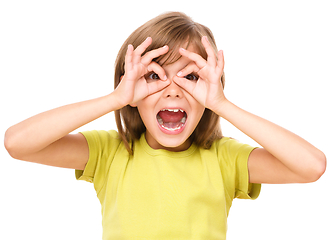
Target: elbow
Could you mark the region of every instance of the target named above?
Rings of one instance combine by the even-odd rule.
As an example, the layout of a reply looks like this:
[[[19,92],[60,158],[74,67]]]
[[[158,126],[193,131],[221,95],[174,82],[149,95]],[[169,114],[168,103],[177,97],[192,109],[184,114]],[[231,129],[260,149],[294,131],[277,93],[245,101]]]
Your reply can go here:
[[[325,154],[321,152],[321,155],[319,159],[318,158],[319,163],[319,167],[317,171],[317,176],[316,181],[325,173],[327,166],[327,160]]]
[[[314,163],[312,167],[309,175],[310,175],[307,182],[315,182],[320,179],[325,172],[326,171],[327,163],[326,157],[324,153],[320,151],[319,156],[318,156],[314,158]]]
[[[4,144],[5,148],[9,154],[12,158],[19,159],[20,157],[18,153],[19,153],[17,145],[19,144],[15,143],[15,138],[11,132],[11,131],[10,127],[6,132],[4,138]]]

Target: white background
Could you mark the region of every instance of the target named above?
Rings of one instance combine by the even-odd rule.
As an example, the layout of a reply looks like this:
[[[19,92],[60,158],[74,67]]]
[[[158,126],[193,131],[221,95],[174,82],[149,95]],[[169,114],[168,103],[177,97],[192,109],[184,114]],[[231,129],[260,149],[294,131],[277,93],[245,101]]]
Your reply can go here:
[[[326,154],[328,161],[327,171],[319,181],[311,184],[263,185],[260,197],[256,201],[234,200],[228,221],[228,239],[288,239],[335,239],[335,183],[336,177],[335,154],[335,111],[336,49],[335,26],[336,22],[334,1],[319,0],[245,1],[119,1],[89,1],[85,0],[31,1],[3,0],[0,4],[0,44],[1,118],[0,133],[2,137],[8,127],[33,115],[63,105],[102,96],[111,92],[113,88],[114,61],[119,48],[132,31],[148,20],[166,11],[182,11],[213,30],[219,49],[224,49],[226,80],[225,95],[236,105],[272,121],[298,134],[319,148]],[[1,222],[0,239],[91,239],[101,239],[101,224],[100,205],[91,184],[75,180],[74,171],[13,160],[1,145],[0,150],[0,218]],[[116,129],[113,112],[85,126],[79,130],[105,129]],[[223,120],[223,133],[254,146],[258,145]]]

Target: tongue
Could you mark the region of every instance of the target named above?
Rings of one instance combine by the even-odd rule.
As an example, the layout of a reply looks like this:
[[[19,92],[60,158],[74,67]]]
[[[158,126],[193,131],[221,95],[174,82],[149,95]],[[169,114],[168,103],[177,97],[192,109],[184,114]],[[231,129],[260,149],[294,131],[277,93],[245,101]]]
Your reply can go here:
[[[160,117],[162,118],[163,122],[168,123],[168,122],[175,123],[180,122],[183,117],[184,117],[184,113],[180,111],[176,112],[166,111],[160,111],[159,114]]]

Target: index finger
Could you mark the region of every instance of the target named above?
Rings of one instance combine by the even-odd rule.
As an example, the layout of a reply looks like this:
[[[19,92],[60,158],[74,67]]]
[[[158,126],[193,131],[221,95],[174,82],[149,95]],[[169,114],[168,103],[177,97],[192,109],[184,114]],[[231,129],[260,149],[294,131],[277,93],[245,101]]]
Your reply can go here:
[[[159,56],[164,54],[168,52],[169,48],[166,44],[165,46],[161,47],[162,48],[155,49],[151,51],[146,53],[141,59],[141,63],[144,63],[142,64],[147,65],[151,63],[153,59],[159,57]]]
[[[186,57],[195,62],[198,68],[202,69],[202,68],[206,66],[207,62],[205,59],[198,54],[195,53],[187,50],[183,48],[180,48],[179,51],[181,55]]]
[[[203,36],[202,39],[202,43],[206,51],[208,57],[207,58],[208,63],[212,66],[216,66],[217,65],[217,61],[216,56],[212,47],[211,46],[211,45],[207,37],[205,36]]]
[[[152,38],[151,37],[147,37],[145,41],[140,44],[133,52],[134,56],[134,60],[135,62],[139,62],[142,54],[147,48],[148,47],[149,47],[152,42]]]

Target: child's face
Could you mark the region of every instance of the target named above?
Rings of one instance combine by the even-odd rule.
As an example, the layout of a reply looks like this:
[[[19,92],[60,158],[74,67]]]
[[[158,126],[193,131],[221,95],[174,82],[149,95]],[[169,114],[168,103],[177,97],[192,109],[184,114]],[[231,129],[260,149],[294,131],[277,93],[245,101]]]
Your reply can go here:
[[[188,93],[177,85],[173,80],[177,73],[190,63],[190,60],[182,56],[179,60],[171,64],[161,66],[163,67],[170,83],[170,85],[164,89],[145,98],[136,104],[141,117],[146,127],[146,139],[149,145],[154,149],[164,149],[172,151],[182,151],[187,149],[191,144],[189,137],[193,132],[201,118],[205,109],[203,105],[198,102]],[[156,75],[155,73],[147,76],[147,81],[160,81],[155,79]],[[194,76],[190,75],[187,77],[191,78]],[[192,50],[191,46],[188,50]]]

